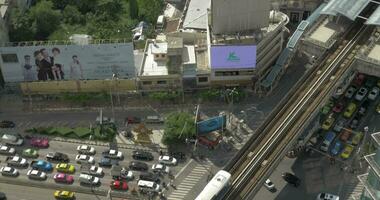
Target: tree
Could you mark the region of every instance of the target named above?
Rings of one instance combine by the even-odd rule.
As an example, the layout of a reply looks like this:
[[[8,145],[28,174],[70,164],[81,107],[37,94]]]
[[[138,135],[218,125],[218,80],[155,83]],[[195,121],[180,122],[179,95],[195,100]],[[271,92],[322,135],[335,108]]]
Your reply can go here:
[[[65,7],[62,13],[64,22],[70,24],[83,24],[85,23],[85,19],[83,15],[81,13],[76,6],[70,5],[69,5]]]
[[[10,41],[14,42],[21,41],[27,41],[34,40],[36,32],[36,28],[32,18],[31,18],[29,13],[27,12],[23,13],[20,9],[17,8],[13,9],[10,15],[10,19],[9,32]]]
[[[82,14],[86,14],[91,12],[94,13],[96,11],[99,0],[76,0],[74,4]]]
[[[100,0],[97,6],[96,13],[98,15],[103,16],[103,19],[106,20],[112,20],[116,21],[118,20],[120,15],[123,11],[124,9],[121,0]]]
[[[58,10],[53,10],[53,3],[49,1],[40,1],[36,6],[32,7],[30,11],[30,15],[36,25],[36,38],[34,39],[41,40],[46,40],[50,34],[54,32],[59,26],[60,24],[61,14]]]
[[[168,145],[183,142],[185,142],[186,138],[193,138],[195,135],[195,131],[196,131],[195,127],[194,116],[188,113],[182,112],[174,112],[170,114],[169,115],[165,121],[164,135],[163,136],[162,141],[163,143]]]
[[[137,19],[138,17],[138,8],[137,1],[135,0],[129,0],[129,5],[130,17],[133,19]]]
[[[64,10],[66,7],[67,6],[71,4],[72,2],[72,0],[51,0],[53,4],[54,9]]]
[[[142,19],[146,20],[151,23],[155,24],[155,23],[163,8],[164,4],[163,0],[139,0],[137,1],[138,5],[138,10],[139,18]]]

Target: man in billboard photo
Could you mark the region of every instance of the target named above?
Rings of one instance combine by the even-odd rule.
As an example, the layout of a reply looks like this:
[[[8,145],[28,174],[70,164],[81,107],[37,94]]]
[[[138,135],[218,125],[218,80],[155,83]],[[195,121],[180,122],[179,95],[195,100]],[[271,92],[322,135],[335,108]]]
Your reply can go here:
[[[73,55],[72,58],[73,60],[70,65],[70,78],[76,80],[83,79],[83,71],[82,66],[79,60],[77,55]]]
[[[24,78],[24,81],[34,81],[35,79],[35,73],[33,69],[33,65],[31,63],[31,56],[29,55],[25,55],[24,58],[24,63],[22,65],[23,74]]]
[[[35,64],[37,68],[37,76],[38,80],[42,80],[43,81],[47,80],[47,75],[42,69],[41,65],[41,61],[43,58],[41,51],[38,50],[34,52]]]
[[[52,52],[54,60],[54,65],[52,67],[52,71],[54,78],[54,80],[63,80],[64,78],[63,66],[65,66],[61,63],[63,63],[59,48],[55,47],[52,50]]]
[[[54,80],[54,77],[52,72],[52,68],[54,64],[54,58],[50,56],[49,55],[48,50],[44,48],[40,50],[42,54],[43,58],[40,62],[41,68],[43,72],[47,74],[47,75],[50,80]]]

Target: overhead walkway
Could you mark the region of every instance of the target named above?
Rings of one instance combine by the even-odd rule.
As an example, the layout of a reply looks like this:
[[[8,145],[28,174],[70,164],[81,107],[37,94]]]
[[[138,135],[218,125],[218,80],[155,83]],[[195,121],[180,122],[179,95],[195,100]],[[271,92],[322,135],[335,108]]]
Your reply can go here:
[[[274,65],[266,76],[260,83],[260,89],[268,94],[272,91],[278,81],[285,70],[284,70],[293,56],[297,45],[308,26],[313,24],[319,17],[322,10],[327,4],[323,3],[305,20],[301,21],[296,30],[290,38],[285,49],[282,52]]]

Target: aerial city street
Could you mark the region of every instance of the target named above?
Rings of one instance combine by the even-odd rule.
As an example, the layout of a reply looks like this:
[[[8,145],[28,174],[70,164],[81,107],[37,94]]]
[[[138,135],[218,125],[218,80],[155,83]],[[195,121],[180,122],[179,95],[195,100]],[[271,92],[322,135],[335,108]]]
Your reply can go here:
[[[0,200],[259,200],[380,200],[380,0],[136,0],[0,0]]]

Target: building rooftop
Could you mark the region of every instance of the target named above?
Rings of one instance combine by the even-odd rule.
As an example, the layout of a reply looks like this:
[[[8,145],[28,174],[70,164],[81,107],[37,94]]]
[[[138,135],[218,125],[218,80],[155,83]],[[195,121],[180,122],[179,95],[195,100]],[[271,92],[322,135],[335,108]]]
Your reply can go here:
[[[366,22],[366,24],[375,25],[376,25],[380,26],[380,5],[368,19]]]
[[[206,30],[207,28],[207,17],[208,17],[207,13],[207,9],[209,9],[211,5],[211,0],[190,0],[185,16],[185,18],[182,26],[186,29],[202,29]]]
[[[210,68],[209,64],[208,51],[206,50],[201,50],[203,51],[198,51],[196,52],[197,68],[197,74],[205,74],[209,73],[211,69]]]
[[[350,19],[353,20],[358,16],[365,7],[369,4],[370,0],[330,0],[329,2],[322,11],[321,13],[324,14],[331,15],[335,15],[338,13],[345,16]]]
[[[380,56],[379,58],[380,52],[380,44],[375,44],[374,46],[370,51],[368,55],[369,58],[374,59],[378,61],[380,61]]]
[[[196,46],[190,45],[185,45],[183,49],[183,53],[182,56],[183,54],[182,61],[183,59],[183,64],[196,64],[195,47]]]
[[[327,43],[329,39],[333,37],[334,34],[338,32],[338,26],[334,23],[330,23],[328,19],[326,18],[322,23],[310,36],[310,38],[318,41],[323,43]]]
[[[149,49],[150,49],[152,54],[166,54],[167,52],[168,47],[168,43],[164,42],[165,43],[154,43],[149,44]]]
[[[144,63],[142,67],[140,75],[145,76],[151,76],[164,75],[168,75],[168,70],[166,66],[166,62],[164,61],[156,61],[154,60],[154,56],[152,53],[152,49],[154,49],[155,48],[153,43],[149,43],[147,48],[147,52],[145,54],[145,60],[142,62]],[[166,46],[167,48],[167,43]]]
[[[183,48],[183,39],[179,37],[167,37],[166,40],[168,44],[168,48]]]

